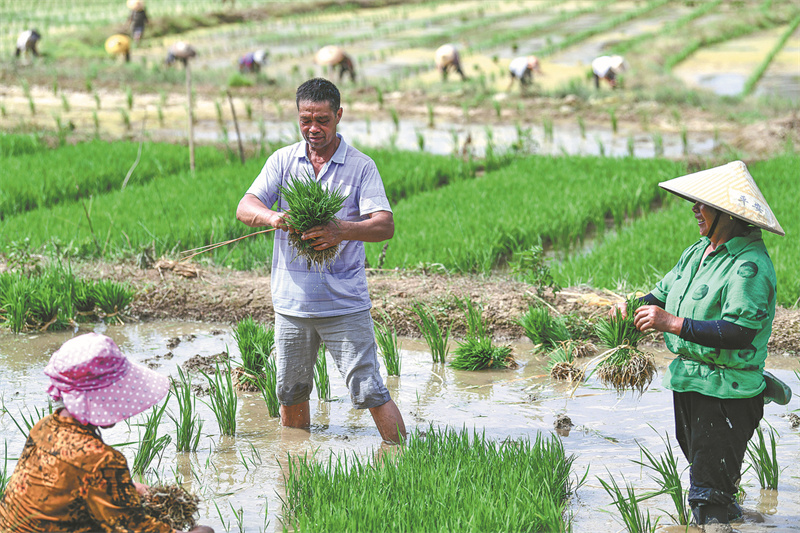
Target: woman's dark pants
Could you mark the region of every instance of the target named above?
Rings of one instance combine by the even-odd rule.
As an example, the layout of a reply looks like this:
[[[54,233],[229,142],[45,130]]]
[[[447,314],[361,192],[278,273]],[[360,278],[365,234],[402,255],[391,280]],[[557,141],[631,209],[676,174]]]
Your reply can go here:
[[[677,440],[690,466],[690,484],[688,500],[697,524],[718,522],[726,523],[741,517],[741,509],[735,501],[744,456],[749,441],[763,416],[763,395],[745,399],[720,399],[693,392],[673,392]]]

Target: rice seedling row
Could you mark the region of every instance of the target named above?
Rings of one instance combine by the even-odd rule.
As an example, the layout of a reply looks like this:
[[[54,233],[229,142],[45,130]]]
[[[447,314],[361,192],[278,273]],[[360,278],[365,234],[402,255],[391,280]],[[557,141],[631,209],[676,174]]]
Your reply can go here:
[[[543,240],[567,250],[581,242],[590,226],[600,231],[605,229],[607,216],[612,217],[618,225],[662,196],[656,184],[660,180],[682,174],[682,164],[665,161],[630,160],[625,162],[600,158],[569,158],[531,157],[516,161],[507,167],[488,173],[480,179],[461,182],[435,191],[419,194],[401,203],[395,210],[395,226],[400,229],[389,244],[384,265],[388,267],[412,267],[417,264],[439,263],[450,269],[463,272],[489,272],[510,259],[515,251],[527,249]],[[381,251],[379,246],[367,244],[369,264],[375,264]]]
[[[38,208],[73,202],[120,188],[129,171],[137,160],[138,143],[90,141],[72,146],[65,146],[57,150],[47,152],[47,158],[37,152],[3,159],[3,186],[0,190],[0,212],[4,218]],[[132,175],[130,183],[142,183],[188,169],[188,159],[185,148],[164,143],[146,143],[143,147],[142,156]],[[223,165],[226,159],[219,151],[211,147],[200,147],[197,154],[199,163],[207,168]]]
[[[699,238],[696,224],[692,216],[690,203],[676,198],[666,198],[664,207],[621,228],[615,233],[607,235],[586,254],[575,254],[552,268],[554,276],[564,286],[588,283],[593,286],[629,291],[639,289],[646,293],[672,268],[683,250]],[[794,199],[800,195],[800,186],[796,174],[800,159],[796,154],[789,154],[764,161],[754,162],[748,167],[788,236],[800,234],[800,221],[794,215]],[[795,306],[800,299],[800,284],[795,267],[800,261],[800,240],[789,237],[780,237],[765,231],[762,235],[775,267],[778,285],[777,304],[789,307]]]
[[[746,96],[753,92],[758,82],[766,71],[769,66],[776,55],[782,50],[786,43],[800,25],[800,14],[798,14],[790,24],[761,63],[745,82],[742,94]]]

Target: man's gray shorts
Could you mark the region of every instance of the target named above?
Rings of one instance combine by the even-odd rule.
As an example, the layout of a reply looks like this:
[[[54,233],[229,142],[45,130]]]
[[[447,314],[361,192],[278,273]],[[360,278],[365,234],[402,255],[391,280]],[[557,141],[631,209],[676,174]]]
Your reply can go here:
[[[335,317],[317,318],[301,318],[275,313],[275,331],[277,378],[277,393],[280,403],[289,407],[309,400],[314,382],[314,367],[321,341],[325,344],[346,384],[354,406],[359,409],[379,407],[392,399],[380,376],[373,322],[369,310]]]

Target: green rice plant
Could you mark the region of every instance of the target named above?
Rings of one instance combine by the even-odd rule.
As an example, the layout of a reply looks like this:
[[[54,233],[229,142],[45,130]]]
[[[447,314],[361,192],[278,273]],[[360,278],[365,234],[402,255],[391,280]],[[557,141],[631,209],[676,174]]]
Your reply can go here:
[[[251,377],[245,376],[245,379],[254,379],[263,372],[266,357],[270,356],[274,348],[275,342],[274,337],[275,333],[272,327],[267,328],[262,324],[255,321],[252,316],[249,315],[237,323],[233,331],[233,337],[237,344],[242,362],[241,368]]]
[[[320,400],[327,401],[330,399],[330,379],[328,371],[326,355],[326,348],[324,344],[321,344],[319,349],[317,358],[315,362],[314,373],[314,380],[317,391],[318,397]]]
[[[222,435],[234,436],[236,432],[236,413],[238,405],[238,397],[232,381],[232,377],[230,360],[226,357],[224,370],[220,368],[219,362],[215,362],[215,372],[213,377],[202,371],[209,384],[209,406],[213,411]]]
[[[11,476],[8,467],[8,442],[4,439],[4,452],[2,468],[0,468],[0,500],[3,496]]]
[[[125,91],[126,97],[126,101],[128,110],[132,110],[134,97],[133,96],[133,91],[131,87],[130,86],[126,86]]]
[[[73,286],[72,295],[72,299],[75,310],[78,315],[90,315],[94,314],[94,310],[97,302],[96,293],[95,282],[84,280],[76,280]]]
[[[4,161],[5,166],[9,159],[15,156],[39,152],[43,151],[47,146],[43,143],[40,135],[36,134],[21,134],[0,132],[0,156],[2,156]],[[10,179],[10,174],[5,177]],[[4,180],[4,187],[6,184],[6,180]]]
[[[0,274],[0,280],[6,280],[0,287],[0,317],[13,333],[20,333],[26,329],[32,306],[29,297],[33,284],[25,277],[21,276],[12,278],[12,274]]]
[[[328,190],[319,182],[306,175],[306,179],[292,177],[286,186],[281,186],[280,191],[289,208],[289,224],[294,231],[289,232],[289,239],[297,254],[296,258],[301,257],[306,259],[309,270],[313,262],[319,268],[325,268],[337,258],[339,250],[338,246],[328,248],[324,250],[314,250],[312,240],[302,240],[301,235],[307,230],[315,226],[328,224],[336,221],[336,215],[342,207],[347,196],[338,190]]]
[[[273,356],[264,356],[264,369],[263,373],[258,375],[256,383],[268,408],[269,415],[272,417],[280,417],[280,404],[277,395],[277,373],[275,359]]]
[[[158,438],[158,431],[160,423],[168,403],[165,401],[160,407],[156,405],[147,414],[145,423],[141,424],[145,427],[144,437],[140,432],[139,439],[140,445],[135,454],[131,470],[132,476],[142,478],[156,457],[160,458],[164,451],[171,441],[170,435],[163,435]]]
[[[561,343],[548,353],[548,362],[546,368],[553,379],[569,381],[582,381],[585,372],[576,366],[576,349],[574,343],[567,341]]]
[[[48,408],[41,408],[34,406],[33,413],[28,408],[28,414],[23,413],[20,408],[19,413],[22,424],[3,406],[0,410],[0,414],[3,413],[8,414],[11,419],[25,438],[27,438],[31,430],[35,425],[39,421],[47,415],[53,413],[53,406],[52,402],[48,400]]]
[[[451,330],[449,327],[445,330],[441,327],[436,319],[432,310],[427,306],[419,302],[414,304],[413,309],[419,319],[417,325],[431,352],[432,358],[434,363],[444,363],[446,358],[448,348],[447,348]]]
[[[655,533],[661,517],[657,517],[654,521],[651,519],[649,510],[643,512],[638,504],[654,495],[650,494],[643,497],[637,497],[632,485],[625,482],[625,492],[620,488],[612,475],[610,482],[607,482],[600,478],[598,479],[605,490],[613,498],[613,503],[617,508],[623,524],[629,533]]]
[[[546,263],[544,250],[541,238],[539,238],[537,243],[524,250],[519,250],[515,251],[512,259],[509,263],[512,274],[519,279],[534,286],[539,297],[543,297],[548,287],[555,295],[561,288],[554,279],[551,273],[550,268]]]
[[[429,128],[433,128],[435,125],[435,119],[434,108],[432,104],[431,103],[427,103],[427,118],[428,116],[427,124]]]
[[[756,430],[756,438],[748,442],[747,453],[750,463],[754,470],[758,479],[762,489],[768,489],[777,490],[779,481],[780,471],[777,458],[776,441],[776,433],[773,428],[769,427],[769,445],[767,445],[763,430],[759,426]]]
[[[517,365],[511,353],[511,346],[495,346],[490,336],[484,336],[469,336],[463,341],[459,342],[454,352],[455,358],[451,361],[450,366],[460,370],[473,370],[511,368],[515,368]]]
[[[126,310],[132,302],[135,294],[135,290],[127,284],[110,280],[102,280],[95,283],[93,287],[95,300],[98,308],[102,311],[105,320],[112,319],[116,319],[117,322],[121,323],[120,314]]]
[[[492,100],[492,104],[497,118],[501,118],[502,112],[502,106],[499,100]]]
[[[424,151],[425,145],[425,139],[424,135],[421,131],[417,130],[416,129],[415,133],[417,141],[417,144],[420,151]]]
[[[252,120],[253,116],[253,111],[251,102],[248,100],[249,101],[245,101],[245,113],[248,120]]]
[[[384,103],[384,98],[382,89],[380,87],[376,87],[376,97],[379,109],[383,109]]]
[[[634,157],[635,154],[634,149],[635,145],[634,140],[634,138],[631,134],[627,139],[627,152],[629,157]]]
[[[612,107],[609,111],[610,118],[611,122],[612,131],[615,135],[618,131],[618,122],[616,114],[616,110]]]
[[[96,106],[96,110],[102,109],[101,108],[101,99],[98,93],[95,91],[93,94]]]
[[[595,333],[599,339],[601,345],[609,350],[598,357],[599,361],[596,369],[602,383],[612,386],[619,392],[629,388],[638,390],[641,394],[650,383],[656,371],[654,361],[652,356],[643,352],[637,348],[638,343],[648,334],[637,329],[633,322],[636,309],[642,305],[638,297],[634,295],[626,299],[627,313],[624,317],[619,309],[615,308],[611,316],[607,318],[600,318],[595,325]]]
[[[375,334],[376,340],[389,376],[400,376],[401,355],[398,343],[398,338],[394,326],[390,327],[383,323],[375,323]]]
[[[543,123],[544,141],[552,143],[554,139],[554,135],[553,130],[554,127],[552,119],[546,117],[543,119]]]
[[[129,113],[126,109],[120,108],[119,110],[123,125],[124,125],[126,130],[130,130],[131,126],[131,122]]]
[[[390,113],[394,128],[396,132],[399,132],[400,126],[400,122],[399,115],[397,111],[393,106],[391,109],[390,107]]]
[[[586,129],[585,122],[582,116],[578,116],[577,121],[578,119],[578,123],[581,139],[585,139],[586,137]]]
[[[62,109],[66,112],[69,112],[71,109],[68,99],[66,95],[67,94],[62,93],[61,96],[62,105]]]
[[[745,82],[742,92],[744,96],[752,94],[758,82],[774,59],[794,33],[800,24],[800,13],[792,21],[770,51],[764,58],[757,68],[752,72]]]
[[[468,296],[462,299],[456,298],[456,304],[467,314],[465,315],[467,328],[466,337],[488,337],[489,335],[486,323],[483,318],[483,310],[481,304],[474,304]]]
[[[691,510],[687,504],[687,500],[681,484],[681,475],[677,468],[677,460],[673,453],[667,433],[662,438],[666,448],[666,452],[657,458],[650,450],[637,441],[640,452],[647,460],[633,462],[651,470],[655,473],[649,475],[660,487],[660,493],[667,494],[671,499],[675,507],[675,514],[665,511],[674,522],[681,525],[689,524],[692,517]]]
[[[653,141],[654,145],[654,153],[656,157],[662,157],[664,153],[663,141],[663,137],[659,132],[655,132],[652,136]]]
[[[402,453],[390,458],[388,454],[372,461],[363,459],[354,453],[331,454],[327,459],[313,455],[290,456],[283,470],[286,496],[283,500],[283,513],[287,526],[294,531],[348,531],[353,533],[375,531],[395,532],[410,531],[569,531],[568,497],[575,489],[570,478],[574,456],[566,456],[560,439],[537,433],[534,442],[527,438],[494,442],[477,430],[438,428],[431,425],[427,430],[412,433]],[[372,495],[378,492],[392,497],[375,499]]]
[[[560,343],[570,339],[570,334],[563,320],[560,316],[552,316],[546,307],[530,304],[528,310],[520,316],[517,323],[524,329],[526,335],[534,345],[552,349],[558,347]]]
[[[178,416],[169,415],[176,425],[176,447],[178,452],[195,452],[198,447],[204,421],[199,416],[196,410],[196,398],[192,388],[191,376],[177,365],[179,379],[171,381],[172,393],[178,402]]]

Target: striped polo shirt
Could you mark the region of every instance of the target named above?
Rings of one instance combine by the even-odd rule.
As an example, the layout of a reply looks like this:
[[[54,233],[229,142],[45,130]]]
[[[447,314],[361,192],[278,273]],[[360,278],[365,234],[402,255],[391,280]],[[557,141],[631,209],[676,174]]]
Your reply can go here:
[[[360,241],[341,241],[338,257],[328,268],[320,269],[312,264],[310,270],[305,259],[296,255],[294,248],[289,244],[287,231],[275,231],[271,278],[273,306],[276,312],[290,316],[309,318],[345,315],[369,309],[371,305],[366,280],[364,243]],[[351,146],[337,133],[341,142],[336,152],[315,178],[313,166],[306,154],[305,140],[280,149],[271,155],[247,192],[257,197],[264,205],[281,212],[289,209],[279,192],[279,187],[286,187],[294,177],[312,177],[330,190],[339,189],[347,197],[336,218],[347,221],[365,221],[371,213],[391,210],[380,175],[375,164],[370,158]]]

